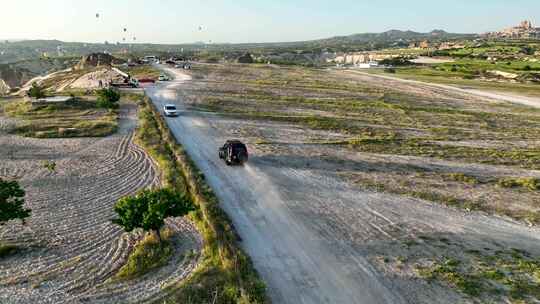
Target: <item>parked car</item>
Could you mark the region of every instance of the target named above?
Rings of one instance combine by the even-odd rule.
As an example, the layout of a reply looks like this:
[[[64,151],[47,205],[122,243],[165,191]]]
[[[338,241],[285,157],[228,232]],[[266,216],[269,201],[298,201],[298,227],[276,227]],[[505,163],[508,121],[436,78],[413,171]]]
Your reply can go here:
[[[228,140],[218,151],[220,159],[223,159],[227,165],[231,165],[235,164],[238,165],[242,165],[248,161],[248,152],[247,148],[245,144],[238,140]]]
[[[159,76],[158,80],[161,81],[168,81],[170,80],[168,76],[163,74]]]
[[[155,80],[151,78],[142,78],[137,80],[139,81],[137,82],[142,83],[155,83]]]
[[[172,104],[168,104],[164,106],[163,109],[165,116],[173,117],[178,116],[178,112],[179,113],[176,106]]]

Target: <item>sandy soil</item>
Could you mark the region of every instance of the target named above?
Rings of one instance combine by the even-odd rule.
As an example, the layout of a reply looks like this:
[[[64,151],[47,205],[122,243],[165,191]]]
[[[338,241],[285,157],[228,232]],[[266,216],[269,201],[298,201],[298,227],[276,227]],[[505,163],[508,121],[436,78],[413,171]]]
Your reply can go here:
[[[67,87],[75,89],[96,89],[100,88],[99,83],[101,81],[103,86],[107,85],[109,82],[113,81],[117,82],[124,79],[117,73],[113,70],[109,69],[103,69],[97,71],[88,73],[82,76],[67,86]]]
[[[420,64],[438,64],[445,63],[454,62],[456,61],[450,58],[437,58],[420,56],[416,59],[412,60],[412,62]]]
[[[191,110],[183,97],[182,89],[190,78],[176,70],[168,69],[169,73],[176,76],[178,80],[146,90],[158,107],[166,103],[176,103],[183,111],[179,118],[166,118],[169,126],[202,171],[222,202],[222,206],[231,217],[243,241],[243,246],[252,258],[257,269],[268,284],[270,296],[275,303],[468,303],[473,301],[440,284],[432,284],[416,278],[409,272],[390,271],[378,262],[380,255],[397,256],[404,253],[402,247],[388,245],[415,238],[420,235],[436,238],[440,236],[465,246],[496,246],[521,248],[535,255],[540,254],[540,230],[503,218],[488,216],[482,213],[463,211],[416,199],[365,190],[357,186],[342,174],[369,168],[381,163],[377,158],[384,157],[385,163],[393,159],[397,163],[423,162],[419,158],[358,154],[352,154],[343,147],[300,144],[312,138],[324,138],[330,135],[284,123],[239,120]],[[230,138],[239,138],[249,143],[250,162],[243,167],[228,167],[217,158],[217,148]],[[261,135],[282,143],[276,146],[255,145],[256,138]],[[441,161],[440,166],[467,168],[473,170],[468,164]],[[478,166],[478,170],[485,170],[487,174],[501,169],[491,166]],[[426,245],[417,249],[423,254],[434,252]],[[442,91],[434,94],[445,95]]]
[[[137,303],[160,299],[164,295],[162,289],[165,285],[178,282],[184,278],[196,267],[202,240],[192,223],[182,218],[171,219],[167,226],[175,232],[172,240],[176,253],[167,265],[135,280],[116,283],[107,282],[125,262],[136,241],[142,237],[142,233],[126,233],[109,221],[114,217],[113,206],[118,199],[142,188],[159,184],[159,177],[153,162],[144,151],[133,143],[133,131],[136,125],[136,106],[128,104],[122,106],[120,130],[117,134],[104,138],[62,139],[32,139],[0,134],[0,177],[19,179],[27,194],[26,200],[33,213],[26,225],[12,222],[0,228],[0,241],[18,245],[22,250],[14,255],[0,260],[0,303]],[[44,160],[57,162],[57,172],[50,172],[41,165]],[[0,122],[6,119],[0,116]]]

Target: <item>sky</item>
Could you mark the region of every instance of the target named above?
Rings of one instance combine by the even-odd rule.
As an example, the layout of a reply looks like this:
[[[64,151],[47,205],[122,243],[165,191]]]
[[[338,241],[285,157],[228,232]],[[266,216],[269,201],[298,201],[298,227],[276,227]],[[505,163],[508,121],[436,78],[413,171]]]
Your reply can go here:
[[[540,28],[540,0],[454,0],[450,1],[416,0],[388,0],[384,1],[348,0],[335,1],[319,0],[107,0],[0,0],[0,39],[56,39],[64,41],[93,42],[133,41],[134,36],[139,43],[188,43],[201,41],[214,43],[271,42],[299,41],[368,32],[380,32],[392,29],[426,32],[436,29],[462,33],[480,33],[497,30],[514,25],[523,20],[530,20]]]

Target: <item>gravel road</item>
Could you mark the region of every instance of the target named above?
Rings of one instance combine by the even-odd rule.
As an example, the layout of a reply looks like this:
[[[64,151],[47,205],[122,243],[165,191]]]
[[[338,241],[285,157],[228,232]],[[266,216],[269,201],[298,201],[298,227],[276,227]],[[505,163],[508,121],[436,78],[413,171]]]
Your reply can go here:
[[[534,253],[540,253],[540,231],[509,220],[489,216],[479,213],[468,213],[419,200],[360,190],[317,164],[323,160],[303,156],[300,147],[297,155],[264,155],[250,146],[251,159],[244,167],[228,167],[218,159],[217,148],[232,136],[231,131],[240,124],[247,128],[264,128],[265,130],[286,133],[287,128],[294,128],[277,123],[245,121],[192,110],[183,102],[181,95],[182,85],[191,78],[177,70],[165,69],[177,79],[146,89],[147,93],[159,108],[168,103],[176,104],[182,111],[180,117],[165,118],[173,133],[206,176],[209,183],[220,199],[223,208],[230,216],[242,239],[242,244],[269,287],[269,294],[274,303],[457,303],[459,296],[416,281],[400,281],[378,270],[369,259],[371,246],[421,233],[430,234],[451,234],[468,243],[481,244],[492,242],[529,250]]]

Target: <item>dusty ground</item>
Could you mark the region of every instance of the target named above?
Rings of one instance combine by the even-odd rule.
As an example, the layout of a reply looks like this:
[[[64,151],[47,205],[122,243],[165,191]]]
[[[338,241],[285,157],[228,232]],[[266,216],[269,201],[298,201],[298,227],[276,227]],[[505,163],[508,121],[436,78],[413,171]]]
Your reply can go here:
[[[482,301],[497,303],[537,303],[540,299],[534,273],[523,273],[519,280],[523,285],[515,284],[513,276],[499,284],[464,266],[491,260],[498,255],[516,257],[512,250],[523,252],[521,258],[535,265],[540,262],[540,229],[529,226],[526,221],[517,222],[508,218],[475,211],[471,212],[429,201],[439,193],[459,198],[478,198],[535,212],[539,208],[538,193],[520,189],[503,189],[494,184],[491,177],[518,176],[540,177],[540,172],[517,166],[505,166],[455,159],[357,151],[354,146],[330,144],[351,137],[353,128],[332,131],[325,128],[314,129],[290,120],[291,115],[277,118],[276,112],[297,115],[312,113],[319,115],[358,115],[352,111],[345,114],[327,111],[323,108],[308,108],[299,99],[297,104],[274,96],[265,99],[266,104],[250,102],[262,94],[255,94],[252,86],[244,86],[246,73],[258,74],[258,70],[237,72],[238,82],[227,83],[227,76],[218,73],[208,78],[194,72],[192,81],[178,71],[168,70],[182,80],[147,91],[157,105],[176,102],[184,111],[180,117],[167,119],[173,132],[204,173],[237,227],[245,248],[269,286],[269,293],[275,303],[476,303]],[[506,104],[483,100],[440,88],[432,89],[407,84],[410,90],[422,97],[421,102],[454,107],[462,106],[469,110],[508,111]],[[246,167],[228,167],[217,158],[217,149],[225,140],[238,137],[248,143],[251,156]],[[256,84],[290,97],[296,94],[324,99],[319,92],[326,88],[322,83],[319,89],[301,90],[300,86],[277,81],[260,81]],[[241,106],[261,112],[274,111],[271,119],[222,115],[199,110],[209,103],[221,105],[219,110]],[[423,270],[448,258],[459,260],[461,267],[453,266],[454,275],[428,281]],[[480,183],[470,184],[458,175],[449,177],[453,172],[473,176]],[[341,97],[356,97],[352,90],[331,91]],[[419,199],[407,191],[429,191],[430,196]],[[413,136],[425,132],[421,129],[404,128]],[[365,78],[378,86],[387,86],[376,78]],[[470,285],[470,278],[475,278],[479,285]],[[524,143],[539,139],[532,135]]]
[[[125,262],[136,241],[143,236],[139,233],[127,234],[109,221],[115,216],[112,207],[119,198],[133,193],[142,188],[157,185],[159,180],[154,163],[133,141],[133,131],[136,125],[136,106],[127,104],[122,107],[121,113],[120,130],[117,134],[103,138],[61,139],[30,139],[7,135],[0,130],[0,177],[18,179],[27,192],[26,202],[33,213],[25,226],[13,222],[0,228],[0,240],[20,247],[18,254],[0,260],[0,303],[137,303],[160,299],[162,287],[180,281],[194,269],[202,240],[191,223],[183,219],[173,219],[167,224],[175,233],[172,241],[175,247],[173,258],[167,265],[140,278],[126,282],[114,283],[107,282]],[[54,161],[57,165],[57,172],[50,172],[43,167],[42,161]],[[11,125],[4,117],[0,116],[0,127]]]
[[[419,88],[427,86],[430,87],[425,91],[433,91],[439,89],[443,89],[446,93],[451,92],[462,94],[464,99],[472,95],[477,97],[477,99],[483,98],[489,100],[500,100],[518,104],[522,104],[533,107],[540,108],[540,97],[534,97],[521,95],[509,92],[504,93],[500,92],[492,92],[485,90],[470,88],[462,88],[454,86],[439,84],[429,84],[424,82],[397,78],[389,76],[368,74],[360,71],[351,71],[350,74],[356,74],[360,81],[366,80],[367,81],[371,81],[375,77],[379,78],[378,85],[381,86],[387,86],[397,88],[411,88],[406,84],[412,84],[414,88]]]

